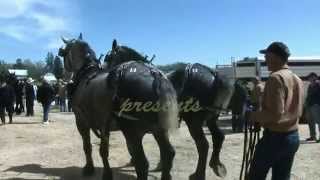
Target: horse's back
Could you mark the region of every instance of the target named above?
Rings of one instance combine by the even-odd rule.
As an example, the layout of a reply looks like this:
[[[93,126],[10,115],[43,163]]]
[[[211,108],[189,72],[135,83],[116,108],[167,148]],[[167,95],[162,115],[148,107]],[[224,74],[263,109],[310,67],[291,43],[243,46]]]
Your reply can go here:
[[[213,82],[215,81],[215,77],[214,76],[213,71],[210,70],[210,68],[200,64],[196,63],[197,64],[189,65],[185,70],[184,84],[184,88],[181,95],[183,97],[193,97],[199,100],[201,105],[208,105],[212,103],[213,99]]]
[[[158,69],[138,62],[132,62],[127,65],[122,67],[110,73],[111,74],[110,78],[113,85],[117,90],[117,96],[127,98],[138,101],[157,101],[157,87],[160,86],[160,80],[163,80],[165,78]],[[170,80],[165,80],[168,81]]]
[[[115,112],[123,112],[117,115],[119,116],[123,115],[124,119],[135,119],[140,121],[126,121],[125,124],[129,124],[147,127],[153,126],[157,124],[156,122],[169,121],[166,119],[162,119],[158,113],[168,113],[170,112],[161,112],[162,105],[166,103],[174,109],[177,109],[176,97],[176,93],[171,83],[160,70],[152,66],[137,62],[129,62],[117,68],[110,72],[109,81],[115,92],[115,106],[114,108]],[[172,115],[174,115],[173,111]]]

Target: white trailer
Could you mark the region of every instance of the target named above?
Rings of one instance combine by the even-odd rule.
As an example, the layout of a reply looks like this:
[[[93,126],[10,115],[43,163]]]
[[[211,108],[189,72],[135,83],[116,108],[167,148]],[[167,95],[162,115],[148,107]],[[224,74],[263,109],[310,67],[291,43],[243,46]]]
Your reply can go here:
[[[234,73],[235,71],[235,77],[238,79],[248,79],[256,77],[257,76],[262,78],[260,79],[265,79],[269,76],[270,72],[267,69],[266,63],[264,59],[258,58],[245,58],[244,60],[238,61],[234,63],[233,67],[235,68]],[[290,69],[295,73],[302,79],[306,79],[306,76],[312,72],[314,72],[320,75],[320,58],[296,57],[294,58],[289,58],[288,64]]]

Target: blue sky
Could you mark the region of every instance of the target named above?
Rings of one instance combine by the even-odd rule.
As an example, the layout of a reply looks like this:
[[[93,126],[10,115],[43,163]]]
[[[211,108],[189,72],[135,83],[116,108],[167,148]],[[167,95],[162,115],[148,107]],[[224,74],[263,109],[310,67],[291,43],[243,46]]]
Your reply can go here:
[[[66,1],[60,0],[51,1],[39,0],[0,0],[0,58],[13,62],[18,58],[37,60],[43,60],[49,50],[55,53],[62,44],[60,37],[73,38],[82,32],[84,38],[92,47],[98,55],[111,49],[112,40],[116,38],[120,44],[129,46],[150,57],[154,54],[156,55],[155,64],[166,64],[178,61],[193,62],[198,62],[209,65],[229,63],[232,56],[238,59],[248,56],[252,57],[259,56],[258,50],[265,47],[273,41],[281,41],[286,42],[294,56],[320,56],[320,0],[297,1],[293,0],[188,0],[98,0],[70,0]]]

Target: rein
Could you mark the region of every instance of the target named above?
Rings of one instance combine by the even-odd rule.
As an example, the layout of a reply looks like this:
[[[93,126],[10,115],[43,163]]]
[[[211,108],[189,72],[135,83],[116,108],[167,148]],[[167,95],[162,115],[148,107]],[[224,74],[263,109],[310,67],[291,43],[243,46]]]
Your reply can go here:
[[[100,72],[100,68],[97,66],[93,64],[85,64],[76,74],[73,78],[74,85],[73,86],[73,90],[72,95],[77,88],[81,81],[86,80],[87,80],[87,84],[86,82],[87,85],[90,81],[92,79]]]
[[[258,142],[260,138],[260,126],[257,125],[249,122],[249,113],[252,112],[253,107],[248,107],[245,114],[245,125],[244,138],[243,155],[241,168],[240,175],[240,180],[249,180],[249,177],[248,177],[251,164],[253,157],[255,147]]]
[[[227,112],[230,110],[227,108],[222,108],[222,106],[208,106],[203,108],[207,110],[210,112],[215,112],[213,111],[218,110],[220,112],[225,111],[223,112]]]

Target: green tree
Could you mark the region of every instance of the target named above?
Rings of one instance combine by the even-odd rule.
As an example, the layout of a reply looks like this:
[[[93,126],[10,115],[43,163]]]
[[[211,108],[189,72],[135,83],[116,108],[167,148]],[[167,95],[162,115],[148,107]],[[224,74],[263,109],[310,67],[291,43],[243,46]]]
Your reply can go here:
[[[44,63],[40,61],[34,63],[29,59],[25,59],[23,63],[28,71],[28,75],[34,79],[36,79],[40,80],[41,76],[45,74],[45,63]]]
[[[13,68],[16,69],[25,69],[25,64],[24,66],[23,62],[21,58],[19,58],[17,59],[15,64],[13,64]]]
[[[164,65],[158,65],[157,67],[161,70],[166,73],[173,71],[177,69],[186,67],[187,64],[182,62],[178,62],[176,63]]]
[[[45,60],[46,64],[45,69],[46,72],[51,72],[52,74],[54,67],[54,56],[52,52],[48,52],[46,57]]]
[[[4,81],[6,76],[7,76],[9,72],[8,71],[10,65],[7,64],[4,60],[0,60],[0,81]]]
[[[57,79],[59,79],[63,78],[63,70],[64,72],[63,65],[61,60],[57,55],[54,60],[53,73]]]

